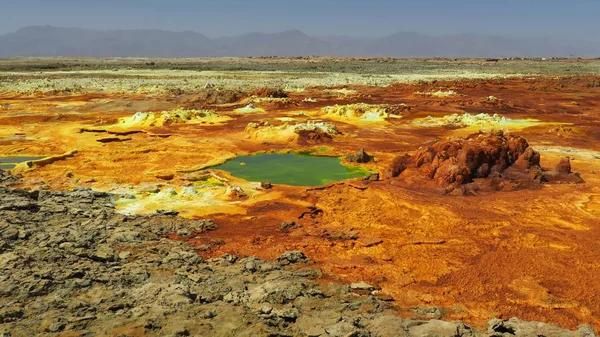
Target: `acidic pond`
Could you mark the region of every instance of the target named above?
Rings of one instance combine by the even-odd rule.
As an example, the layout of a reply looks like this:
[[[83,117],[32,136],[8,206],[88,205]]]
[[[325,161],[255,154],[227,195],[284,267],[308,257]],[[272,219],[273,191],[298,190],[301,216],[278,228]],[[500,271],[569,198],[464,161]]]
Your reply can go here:
[[[20,157],[0,157],[0,169],[7,170],[14,168],[16,165],[22,162],[39,160],[44,158],[46,157],[30,157],[22,156]]]
[[[244,156],[239,156],[213,168],[230,172],[234,176],[250,181],[260,182],[269,181],[274,184],[281,184],[297,186],[318,186],[333,182],[365,176],[370,173],[366,170],[359,167],[343,166],[341,158],[337,157],[314,156],[306,154],[294,154],[269,153],[263,154]]]

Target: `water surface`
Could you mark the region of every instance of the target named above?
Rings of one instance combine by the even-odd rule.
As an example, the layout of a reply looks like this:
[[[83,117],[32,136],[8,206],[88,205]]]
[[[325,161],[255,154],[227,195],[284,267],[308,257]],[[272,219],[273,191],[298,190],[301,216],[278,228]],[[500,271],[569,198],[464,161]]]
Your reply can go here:
[[[294,154],[269,153],[237,157],[213,168],[230,172],[234,176],[250,181],[254,181],[258,182],[269,181],[274,184],[281,184],[297,186],[318,186],[333,182],[354,178],[366,176],[370,173],[363,168],[343,165],[341,158],[337,157],[315,156],[307,154]]]
[[[24,156],[20,156],[18,157],[0,157],[0,169],[7,170],[14,168],[17,164],[28,161],[32,161],[39,160],[44,158],[46,157],[34,157]]]

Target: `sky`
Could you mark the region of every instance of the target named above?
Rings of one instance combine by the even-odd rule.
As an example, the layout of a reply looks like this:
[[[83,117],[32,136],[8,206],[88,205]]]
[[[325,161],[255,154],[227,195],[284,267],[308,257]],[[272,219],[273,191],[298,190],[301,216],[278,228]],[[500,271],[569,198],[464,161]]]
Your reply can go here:
[[[600,0],[379,0],[161,0],[0,0],[0,34],[11,32],[23,27],[33,25],[48,25],[108,30],[113,29],[157,29],[175,31],[191,30],[213,37],[227,36],[253,32],[277,32],[296,28],[312,36],[340,35],[361,36],[383,36],[400,31],[409,31],[433,35],[472,33],[520,37],[543,37],[564,38],[593,41],[600,41]]]

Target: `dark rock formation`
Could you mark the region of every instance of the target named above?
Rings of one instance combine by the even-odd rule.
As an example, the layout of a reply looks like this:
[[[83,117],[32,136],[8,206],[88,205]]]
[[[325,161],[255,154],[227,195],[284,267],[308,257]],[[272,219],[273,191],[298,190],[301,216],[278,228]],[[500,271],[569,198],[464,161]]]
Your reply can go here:
[[[129,141],[133,139],[128,137],[127,138],[111,137],[108,137],[104,138],[100,138],[96,140],[97,142],[104,143],[120,142]]]
[[[367,154],[364,150],[363,148],[355,154],[351,154],[346,157],[347,162],[360,163],[366,163],[370,162],[374,160],[373,156]]]

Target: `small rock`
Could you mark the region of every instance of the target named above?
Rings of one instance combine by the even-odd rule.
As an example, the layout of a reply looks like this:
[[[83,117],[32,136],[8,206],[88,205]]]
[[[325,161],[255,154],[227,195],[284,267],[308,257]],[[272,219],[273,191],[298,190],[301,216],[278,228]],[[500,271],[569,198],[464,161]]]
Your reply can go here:
[[[231,264],[235,263],[236,262],[238,258],[236,256],[229,254],[225,254],[221,256],[220,259],[224,260]]]
[[[98,248],[95,253],[93,253],[92,257],[97,260],[102,262],[107,261],[114,261],[115,259],[115,252],[110,246],[106,245],[99,245]]]
[[[449,336],[469,336],[468,332],[470,332],[470,328],[466,326],[462,323],[456,322],[446,322],[438,320],[432,320],[424,324],[418,325],[413,326],[409,328],[409,335],[412,337],[426,337]]]
[[[179,337],[190,336],[190,332],[186,329],[185,328],[183,329],[177,330],[174,334],[175,337]]]
[[[276,259],[279,264],[282,265],[286,265],[294,263],[308,259],[304,253],[297,251],[287,251],[280,256]]]
[[[325,329],[321,328],[323,327],[314,326],[304,331],[307,337],[317,337],[325,335],[326,333]]]
[[[291,229],[295,229],[300,228],[303,226],[299,224],[298,224],[294,221],[283,221],[279,228],[281,229],[279,230],[285,231]]]
[[[578,328],[578,332],[580,336],[581,337],[595,337],[596,335],[595,333],[594,328],[588,325],[580,325]]]
[[[261,187],[264,189],[271,189],[273,186],[271,182],[269,181],[264,181],[266,182],[261,182]]]
[[[200,245],[196,248],[200,251],[207,251],[211,249],[211,245],[207,244],[204,244]]]
[[[275,269],[275,268],[271,263],[265,262],[266,263],[261,263],[259,266],[259,270],[262,272],[269,272]]]
[[[150,184],[144,184],[139,187],[138,191],[142,193],[157,193],[161,190],[160,189],[158,185]]]
[[[66,326],[65,322],[59,321],[51,324],[47,329],[48,332],[54,333],[62,331]]]
[[[154,176],[159,179],[169,181],[174,179],[174,174],[161,174]]]
[[[200,315],[200,318],[207,319],[211,319],[217,316],[217,315],[218,314],[211,310],[209,310]]]
[[[188,230],[186,229],[180,229],[182,230],[178,230],[177,233],[178,236],[183,237],[188,236],[190,234]]]
[[[391,295],[379,292],[378,291],[375,295],[375,296],[378,300],[386,302],[390,302],[394,301],[394,299]]]
[[[378,181],[380,180],[380,176],[379,173],[374,173],[370,174],[364,178],[363,179],[363,180],[368,181]]]
[[[273,307],[272,305],[268,303],[264,303],[260,308],[260,312],[263,314],[269,314],[273,311]]]
[[[156,214],[168,216],[176,216],[180,213],[178,211],[170,210],[156,210]]]
[[[250,271],[248,272],[253,272],[257,270],[257,266],[255,262],[253,261],[247,261],[244,266],[245,270]]]
[[[292,309],[288,309],[278,310],[278,311],[274,313],[279,317],[283,318],[288,321],[296,321],[296,320],[300,315],[300,314],[299,310],[295,308],[290,308]]]
[[[375,289],[376,288],[372,286],[363,281],[362,281],[358,283],[353,283],[349,286],[353,290],[366,290],[371,291]]]
[[[327,327],[326,326],[325,330],[330,336],[337,337],[343,337],[347,336],[351,334],[356,330],[354,326],[347,322],[343,322],[343,321]]]
[[[18,239],[21,240],[27,239],[31,234],[31,232],[24,230],[19,230]]]
[[[10,227],[3,232],[2,233],[2,238],[6,240],[17,240],[17,239],[19,235],[19,231],[15,228]]]
[[[74,247],[74,243],[70,242],[63,242],[59,244],[59,248],[62,249],[68,250],[73,248]]]
[[[227,187],[225,194],[226,196],[234,198],[246,198],[247,196],[246,192],[240,187],[239,186],[231,185]]]

